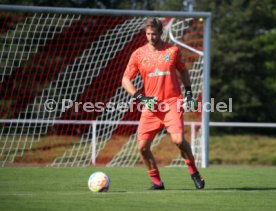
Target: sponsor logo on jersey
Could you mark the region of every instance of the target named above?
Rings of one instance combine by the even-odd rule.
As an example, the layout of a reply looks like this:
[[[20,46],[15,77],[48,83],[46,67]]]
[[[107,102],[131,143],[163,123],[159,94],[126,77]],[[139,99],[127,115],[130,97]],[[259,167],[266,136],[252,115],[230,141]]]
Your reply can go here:
[[[156,67],[155,72],[151,73],[148,74],[149,77],[162,76],[166,75],[170,75],[170,72],[168,71],[161,71],[157,68]]]

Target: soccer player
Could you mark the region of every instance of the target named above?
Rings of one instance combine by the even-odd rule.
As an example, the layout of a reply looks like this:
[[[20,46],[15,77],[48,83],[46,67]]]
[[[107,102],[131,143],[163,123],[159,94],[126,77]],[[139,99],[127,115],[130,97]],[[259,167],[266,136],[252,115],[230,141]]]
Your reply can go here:
[[[145,33],[148,43],[134,51],[131,56],[122,79],[122,85],[129,94],[135,98],[138,102],[143,104],[145,109],[142,112],[138,128],[138,149],[142,159],[147,168],[150,177],[153,184],[150,189],[155,190],[161,190],[165,189],[164,184],[161,179],[159,171],[154,157],[150,148],[152,142],[156,134],[164,126],[171,137],[171,141],[176,144],[187,166],[192,179],[197,189],[204,189],[205,182],[199,173],[197,169],[190,145],[184,138],[183,109],[179,109],[179,102],[183,101],[178,74],[185,87],[185,96],[189,102],[192,98],[192,92],[188,72],[185,68],[185,63],[178,47],[161,40],[162,31],[163,29],[162,22],[156,18],[150,17],[145,20],[144,27]],[[132,82],[139,70],[144,82],[144,92],[137,90]]]

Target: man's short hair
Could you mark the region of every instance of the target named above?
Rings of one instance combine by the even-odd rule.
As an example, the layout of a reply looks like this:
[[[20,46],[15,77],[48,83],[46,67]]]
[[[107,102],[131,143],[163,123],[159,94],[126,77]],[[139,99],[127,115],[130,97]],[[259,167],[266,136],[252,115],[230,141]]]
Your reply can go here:
[[[149,27],[155,28],[160,32],[162,32],[163,28],[162,22],[157,18],[152,17],[149,17],[145,20],[144,25],[144,30],[145,30]]]

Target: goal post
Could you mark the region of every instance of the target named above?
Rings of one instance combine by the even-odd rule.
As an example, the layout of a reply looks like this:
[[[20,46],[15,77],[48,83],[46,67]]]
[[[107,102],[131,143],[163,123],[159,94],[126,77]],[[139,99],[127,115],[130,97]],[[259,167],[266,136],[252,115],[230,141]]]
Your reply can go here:
[[[136,136],[137,124],[140,114],[137,108],[131,104],[131,98],[121,85],[121,80],[124,70],[133,51],[146,43],[143,28],[143,23],[147,16],[158,17],[163,22],[164,30],[162,39],[178,45],[182,51],[191,76],[192,88],[196,98],[203,103],[209,102],[210,52],[210,34],[211,14],[207,12],[142,11],[132,10],[106,10],[0,5],[0,96],[0,162],[2,166],[30,163],[39,163],[51,166],[84,166],[95,164],[100,160],[108,166],[133,166],[140,162],[136,142]],[[187,114],[185,130],[187,136],[191,134],[193,149],[196,155],[198,165],[208,167],[209,113],[203,110]],[[156,138],[152,147],[155,149],[166,140],[167,133],[164,129]],[[167,161],[166,165],[183,166],[176,153],[173,159]],[[139,75],[132,81],[138,89],[142,87],[143,83]],[[183,94],[186,89],[182,87]]]

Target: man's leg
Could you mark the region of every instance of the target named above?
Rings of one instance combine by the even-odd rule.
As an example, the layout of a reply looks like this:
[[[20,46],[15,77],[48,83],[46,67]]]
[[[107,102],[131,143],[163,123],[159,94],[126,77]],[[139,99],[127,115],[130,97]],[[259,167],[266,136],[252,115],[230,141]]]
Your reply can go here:
[[[197,171],[197,169],[195,165],[194,157],[192,153],[192,151],[190,145],[185,139],[183,134],[182,133],[179,133],[175,134],[171,134],[171,136],[172,142],[176,144],[180,151],[181,155],[183,158],[185,162],[188,167],[188,169],[191,175]]]
[[[172,143],[173,142],[174,142],[180,150],[181,155],[183,158],[188,168],[190,174],[194,182],[197,189],[201,189],[204,188],[205,184],[205,182],[201,177],[195,164],[195,160],[189,143],[185,140],[184,135],[181,133],[177,133],[175,134],[171,134]]]
[[[148,174],[150,177],[153,183],[153,185],[151,188],[151,189],[156,190],[163,190],[164,188],[163,182],[161,180],[159,171],[154,157],[152,153],[150,148],[152,141],[153,140],[139,140],[138,143],[138,149],[139,151],[144,164],[146,165]]]

